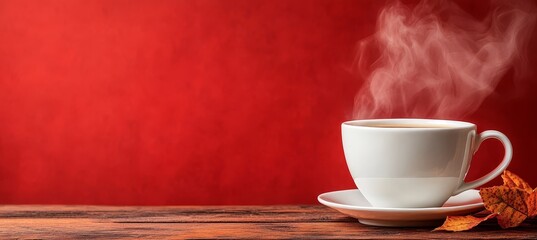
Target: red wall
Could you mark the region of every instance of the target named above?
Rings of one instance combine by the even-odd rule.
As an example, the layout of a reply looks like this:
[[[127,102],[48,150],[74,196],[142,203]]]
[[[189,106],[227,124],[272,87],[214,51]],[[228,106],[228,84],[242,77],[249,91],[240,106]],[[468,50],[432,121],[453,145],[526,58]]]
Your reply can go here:
[[[141,204],[252,204],[315,203],[317,195],[323,192],[354,187],[345,165],[340,139],[340,123],[351,118],[353,100],[361,81],[347,71],[352,62],[356,41],[372,33],[377,13],[384,4],[380,1],[330,0],[278,1],[268,0],[186,1],[69,1],[49,0],[24,1],[0,1],[0,203]],[[516,87],[509,73],[493,95],[488,98],[477,112],[463,120],[476,122],[480,130],[495,129],[505,132],[514,144],[515,154],[510,169],[537,187],[536,138],[531,136],[537,132],[537,85],[534,80]],[[484,174],[498,163],[502,153],[499,143],[484,144],[471,170],[470,179]],[[477,15],[487,10],[475,2],[463,2],[465,8]],[[537,49],[533,46],[528,53],[531,66],[536,66]]]

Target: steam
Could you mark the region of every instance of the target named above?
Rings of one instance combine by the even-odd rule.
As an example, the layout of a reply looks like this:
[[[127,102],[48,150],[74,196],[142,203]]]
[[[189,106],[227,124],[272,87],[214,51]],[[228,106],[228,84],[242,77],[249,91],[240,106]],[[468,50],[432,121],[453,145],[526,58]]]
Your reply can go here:
[[[510,68],[524,66],[523,55],[535,23],[535,9],[532,3],[517,1],[504,1],[494,5],[495,9],[481,21],[466,13],[453,3],[445,1],[422,1],[412,9],[398,2],[384,8],[379,15],[375,34],[360,42],[355,63],[365,79],[364,85],[355,98],[354,119],[392,117],[460,118],[473,112],[480,106],[484,99],[492,93],[502,77]]]

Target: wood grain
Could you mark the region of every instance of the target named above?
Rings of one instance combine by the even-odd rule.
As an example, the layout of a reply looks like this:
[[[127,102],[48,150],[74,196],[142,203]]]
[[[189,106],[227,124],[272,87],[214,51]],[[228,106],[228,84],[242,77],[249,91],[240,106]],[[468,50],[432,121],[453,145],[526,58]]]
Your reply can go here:
[[[289,239],[293,238],[324,239],[457,239],[465,238],[482,239],[531,239],[537,237],[537,222],[534,218],[516,229],[501,230],[493,220],[471,231],[458,233],[440,232],[431,232],[432,228],[388,228],[365,226],[355,220],[323,206],[207,206],[149,207],[81,206],[37,206],[0,206],[0,239],[86,239],[90,238],[107,239],[159,238],[172,239],[212,239],[216,238],[245,239]]]

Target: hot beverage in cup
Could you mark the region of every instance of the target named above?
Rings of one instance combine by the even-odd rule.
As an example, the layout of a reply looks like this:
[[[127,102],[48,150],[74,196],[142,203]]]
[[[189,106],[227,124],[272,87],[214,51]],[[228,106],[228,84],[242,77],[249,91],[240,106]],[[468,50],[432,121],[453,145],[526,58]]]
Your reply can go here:
[[[450,197],[466,190],[480,186],[495,178],[505,170],[510,162],[512,155],[512,147],[508,138],[503,134],[497,131],[491,130],[477,134],[475,124],[465,122],[445,120],[421,119],[372,119],[350,121],[342,123],[342,135],[343,145],[346,161],[351,174],[357,186],[366,199],[375,207],[421,208],[428,207],[440,207]],[[503,143],[505,150],[505,155],[499,166],[486,175],[474,181],[466,183],[464,179],[469,169],[472,157],[482,142],[491,137],[499,140]]]

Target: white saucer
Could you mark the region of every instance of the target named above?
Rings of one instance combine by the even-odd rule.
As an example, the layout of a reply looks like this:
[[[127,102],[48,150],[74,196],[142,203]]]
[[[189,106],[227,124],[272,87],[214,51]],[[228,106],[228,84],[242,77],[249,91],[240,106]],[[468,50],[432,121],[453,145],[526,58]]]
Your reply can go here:
[[[440,226],[447,216],[460,215],[464,215],[477,212],[485,209],[478,190],[468,190],[450,198],[442,207],[426,208],[380,208],[372,207],[370,203],[366,200],[357,188],[352,190],[344,190],[325,193],[318,196],[318,201],[322,204],[359,220],[359,222],[366,225],[398,227],[423,226]]]

